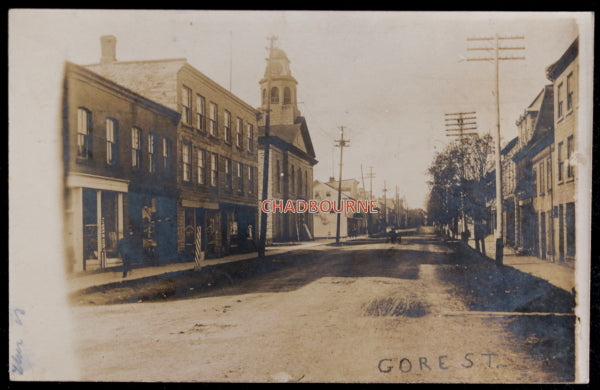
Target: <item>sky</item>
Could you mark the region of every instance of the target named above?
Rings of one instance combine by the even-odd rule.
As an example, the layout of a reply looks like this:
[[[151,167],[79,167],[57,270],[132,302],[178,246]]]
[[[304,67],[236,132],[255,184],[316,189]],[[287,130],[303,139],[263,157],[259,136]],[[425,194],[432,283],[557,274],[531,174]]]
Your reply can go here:
[[[480,53],[466,50],[473,45],[466,38],[490,36],[525,36],[519,43],[527,49],[516,54],[526,56],[525,60],[501,62],[499,75],[502,145],[517,135],[515,121],[547,83],[545,68],[558,59],[579,33],[577,14],[569,13],[522,13],[416,12],[261,11],[23,10],[12,14],[13,27],[30,50],[18,53],[27,61],[54,62],[57,76],[62,62],[66,60],[82,65],[97,63],[100,57],[100,36],[111,34],[117,37],[117,57],[119,61],[176,58],[186,58],[191,65],[254,107],[259,107],[259,81],[264,74],[269,36],[277,36],[276,46],[286,52],[291,62],[292,75],[298,80],[299,109],[306,118],[319,163],[314,168],[314,178],[321,181],[339,175],[339,149],[333,146],[343,125],[345,138],[350,140],[350,146],[344,150],[343,177],[362,180],[372,166],[374,196],[381,196],[385,184],[393,192],[397,186],[410,207],[423,207],[428,190],[426,170],[435,153],[452,139],[445,134],[445,113],[476,111],[478,133],[494,132],[496,124],[493,62],[464,61]],[[54,68],[39,67],[40,77]],[[364,179],[368,191],[370,180]]]

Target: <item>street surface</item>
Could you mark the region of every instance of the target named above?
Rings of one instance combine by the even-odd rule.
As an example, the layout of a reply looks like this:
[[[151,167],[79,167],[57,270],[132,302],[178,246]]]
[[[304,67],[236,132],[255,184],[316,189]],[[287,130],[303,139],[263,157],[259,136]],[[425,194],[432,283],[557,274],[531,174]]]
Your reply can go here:
[[[383,238],[359,239],[346,242],[343,246],[321,245],[263,259],[243,261],[227,267],[177,273],[148,281],[133,281],[90,290],[72,297],[72,308],[78,331],[75,335],[82,379],[91,381],[308,382],[561,382],[574,380],[574,337],[573,296],[542,280],[509,267],[499,268],[456,242],[445,242],[423,227],[417,234],[403,237],[400,244],[387,244]]]

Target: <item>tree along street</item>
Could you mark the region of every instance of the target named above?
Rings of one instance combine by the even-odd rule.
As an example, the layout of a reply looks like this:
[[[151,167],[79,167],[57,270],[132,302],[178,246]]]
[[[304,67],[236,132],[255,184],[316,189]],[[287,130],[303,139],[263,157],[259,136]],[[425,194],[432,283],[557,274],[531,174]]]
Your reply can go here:
[[[570,381],[574,379],[574,335],[573,296],[544,281],[507,266],[500,268],[455,241],[445,242],[426,228],[421,228],[416,234],[402,237],[401,244],[387,244],[383,238],[359,239],[345,242],[342,246],[329,245],[317,246],[282,255],[269,256],[261,262],[250,260],[223,267],[206,268],[199,273],[182,272],[157,278],[127,282],[88,290],[72,296],[72,308],[78,331],[75,337],[83,380],[139,381],[382,382],[541,382]]]

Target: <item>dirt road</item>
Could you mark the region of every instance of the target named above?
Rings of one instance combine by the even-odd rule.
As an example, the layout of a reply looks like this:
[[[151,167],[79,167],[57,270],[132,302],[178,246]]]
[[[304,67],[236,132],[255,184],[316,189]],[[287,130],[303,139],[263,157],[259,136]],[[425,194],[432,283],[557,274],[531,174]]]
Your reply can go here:
[[[561,382],[574,380],[574,338],[571,296],[541,280],[511,269],[500,269],[453,244],[443,242],[431,234],[423,233],[403,238],[402,243],[393,245],[376,239],[356,240],[342,247],[322,246],[272,258],[259,265],[250,263],[246,269],[214,272],[202,276],[185,273],[149,284],[95,291],[74,298],[73,312],[79,332],[76,336],[82,379],[91,381],[262,382],[298,381],[305,382]]]

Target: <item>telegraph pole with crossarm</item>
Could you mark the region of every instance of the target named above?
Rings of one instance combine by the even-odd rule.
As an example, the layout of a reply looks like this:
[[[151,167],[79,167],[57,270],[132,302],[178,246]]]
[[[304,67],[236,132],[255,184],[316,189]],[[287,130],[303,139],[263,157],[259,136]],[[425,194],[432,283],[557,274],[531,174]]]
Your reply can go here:
[[[497,127],[495,147],[496,183],[496,227],[495,231],[496,245],[496,264],[500,266],[503,264],[503,216],[502,193],[502,175],[500,137],[501,137],[500,124],[500,109],[499,86],[499,65],[500,61],[509,60],[524,60],[525,56],[517,56],[511,55],[501,56],[500,53],[511,52],[525,50],[525,46],[501,46],[499,42],[512,42],[525,39],[524,36],[500,36],[496,35],[492,37],[481,37],[467,38],[467,42],[476,42],[493,43],[493,46],[473,47],[466,48],[469,51],[480,51],[493,52],[493,56],[487,57],[467,58],[467,61],[493,61],[495,66],[495,86]]]
[[[458,112],[454,113],[445,113],[446,129],[446,136],[457,137],[460,143],[460,164],[461,176],[460,199],[460,215],[463,234],[467,230],[467,226],[465,212],[465,203],[464,182],[466,174],[465,173],[465,142],[466,137],[477,135],[476,112]]]

